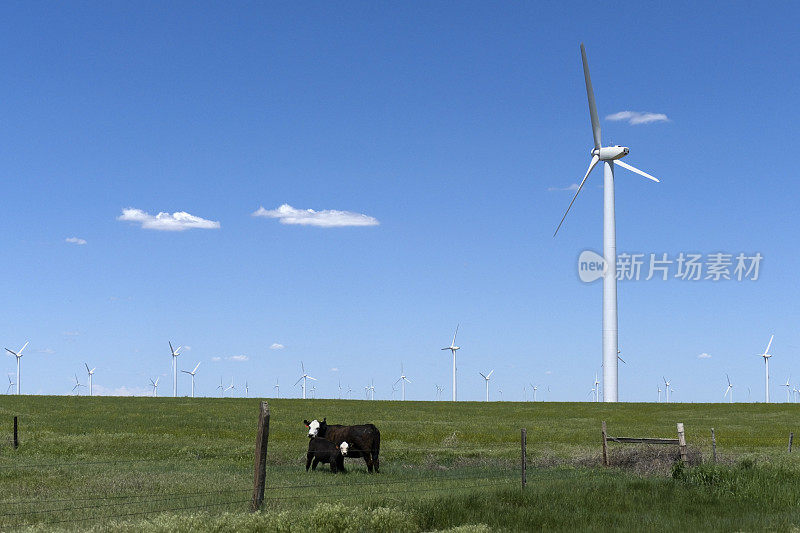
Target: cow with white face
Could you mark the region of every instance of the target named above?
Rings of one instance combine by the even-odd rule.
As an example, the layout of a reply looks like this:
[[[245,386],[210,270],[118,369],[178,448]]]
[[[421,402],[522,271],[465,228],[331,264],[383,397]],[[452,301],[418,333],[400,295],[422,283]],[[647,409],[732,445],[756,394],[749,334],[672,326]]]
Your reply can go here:
[[[340,450],[344,456],[355,458],[362,457],[365,461],[369,472],[379,472],[379,461],[380,433],[376,426],[369,424],[347,426],[341,425],[327,425],[326,417],[321,421],[315,419],[311,421],[303,420],[308,430],[307,436],[311,439],[323,438],[329,440],[338,447],[344,444],[345,448]]]
[[[319,463],[329,464],[332,473],[340,472],[345,473],[344,462],[344,456],[347,454],[348,446],[347,442],[343,443],[338,446],[326,439],[318,437],[312,437],[309,441],[307,454],[306,471],[311,467],[315,471]]]

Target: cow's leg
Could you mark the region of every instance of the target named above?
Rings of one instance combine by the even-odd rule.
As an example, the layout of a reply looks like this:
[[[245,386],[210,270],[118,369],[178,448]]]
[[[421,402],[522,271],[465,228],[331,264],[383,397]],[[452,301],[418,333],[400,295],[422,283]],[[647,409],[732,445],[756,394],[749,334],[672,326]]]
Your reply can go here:
[[[308,471],[312,461],[314,454],[310,452],[307,453],[306,471]]]
[[[314,470],[315,471],[319,462],[320,462],[318,458],[316,457],[314,457],[312,465],[312,470]]]
[[[374,467],[375,472],[378,473],[379,471],[379,461],[378,452],[373,450],[372,455],[372,460]]]
[[[337,462],[334,458],[334,460],[331,460],[330,465],[331,472],[335,474],[336,472],[337,474]]]
[[[372,460],[371,455],[369,452],[365,452],[363,456],[365,461],[367,465],[368,472],[371,473],[373,472],[373,464]]]

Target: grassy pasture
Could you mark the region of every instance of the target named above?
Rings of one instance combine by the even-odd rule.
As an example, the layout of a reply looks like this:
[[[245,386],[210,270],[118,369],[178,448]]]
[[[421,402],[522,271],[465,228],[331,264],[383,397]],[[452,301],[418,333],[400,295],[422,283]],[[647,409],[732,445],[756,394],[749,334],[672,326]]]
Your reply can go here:
[[[39,524],[40,529],[220,530],[434,530],[469,525],[472,529],[645,530],[672,527],[684,530],[787,530],[800,525],[800,455],[786,453],[788,432],[800,429],[800,407],[789,404],[652,404],[421,402],[377,402],[334,400],[270,400],[271,414],[267,498],[263,512],[251,516],[246,510],[250,495],[258,399],[117,398],[2,396],[0,410],[0,530]],[[606,419],[611,436],[675,437],[675,422],[685,422],[689,444],[710,460],[710,427],[715,427],[721,465],[677,470],[674,476],[642,476],[625,470],[600,468],[600,421]],[[304,470],[306,439],[302,420],[326,416],[330,423],[375,423],[381,430],[381,475],[369,476],[362,460],[347,460],[348,476],[332,476],[325,470],[307,474]],[[519,487],[519,430],[528,428],[529,486],[523,493]],[[20,416],[21,448],[10,449],[11,416]],[[619,445],[611,444],[611,456],[626,451]]]

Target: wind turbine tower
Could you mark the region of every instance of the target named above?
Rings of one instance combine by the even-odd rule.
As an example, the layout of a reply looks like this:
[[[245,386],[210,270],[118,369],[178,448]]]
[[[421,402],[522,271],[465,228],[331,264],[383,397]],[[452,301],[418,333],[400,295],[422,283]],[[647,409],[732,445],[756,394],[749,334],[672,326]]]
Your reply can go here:
[[[733,387],[731,383],[728,375],[726,373],[726,377],[728,384],[725,393],[723,397],[724,399],[730,393],[729,403],[733,403],[733,393],[732,391]]]
[[[301,360],[301,368],[303,373],[300,377],[295,384],[295,387],[302,379],[302,398],[306,400],[306,384],[308,379],[316,381],[317,379],[312,377],[308,375],[304,368],[303,362]]]
[[[174,350],[170,340],[169,345],[172,357],[173,381],[173,397],[177,397],[177,358],[180,354],[179,350],[183,347],[181,346]]]
[[[399,379],[394,383],[396,385],[399,381],[401,385],[401,391],[402,401],[405,401],[405,384],[406,382],[411,383],[411,382],[406,376],[403,369],[403,365],[401,362],[401,375]]]
[[[621,161],[629,152],[629,148],[621,146],[603,146],[601,142],[601,129],[596,107],[585,48],[581,43],[581,53],[593,135],[594,147],[590,152],[591,158],[588,169],[554,234],[558,232],[575,200],[580,192],[593,168],[602,160],[604,168],[604,182],[603,186],[604,202],[603,253],[606,271],[603,276],[603,314],[602,337],[603,369],[603,398],[605,402],[618,402],[618,322],[617,315],[616,244],[615,217],[614,172],[615,163],[624,168],[656,182],[657,178]]]
[[[478,373],[483,377],[485,381],[486,393],[486,397],[485,401],[489,403],[489,384],[490,378],[494,371],[494,369],[489,372],[489,373],[485,375],[481,372]]]
[[[92,380],[94,372],[96,368],[89,369],[88,365],[89,364],[85,363],[86,371],[87,369],[88,379],[88,385],[89,395],[91,396],[93,395]]]
[[[768,363],[769,359],[772,355],[768,353],[775,335],[772,335],[766,348],[763,354],[759,354],[759,356],[763,357],[765,364],[765,402],[769,404],[769,367]]]
[[[21,394],[21,383],[20,364],[20,360],[23,354],[22,353],[29,343],[30,342],[26,342],[22,348],[15,352],[7,348],[4,349],[16,357],[16,367],[17,371],[16,380],[16,393],[17,395]]]
[[[457,394],[456,371],[456,351],[460,349],[460,347],[455,345],[455,342],[460,323],[458,324],[454,334],[454,336],[450,346],[442,348],[442,350],[450,350],[452,353],[453,362],[452,360],[452,401],[457,401]]]
[[[181,370],[181,372],[188,374],[191,376],[191,397],[194,398],[195,378],[196,373],[201,363],[202,362],[198,362],[195,368],[191,371]]]

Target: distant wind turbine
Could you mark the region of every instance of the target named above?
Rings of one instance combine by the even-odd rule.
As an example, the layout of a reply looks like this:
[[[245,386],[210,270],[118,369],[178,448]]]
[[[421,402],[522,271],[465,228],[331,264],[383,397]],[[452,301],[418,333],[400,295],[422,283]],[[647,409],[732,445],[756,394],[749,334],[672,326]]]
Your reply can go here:
[[[790,377],[788,377],[786,383],[782,385],[782,386],[786,387],[787,391],[787,403],[791,403],[791,392]]]
[[[659,384],[657,387],[658,397],[658,403],[662,402],[661,401],[661,393],[662,391]]]
[[[7,394],[9,394],[12,389],[14,388],[15,384],[10,374],[7,375],[9,383],[6,393]]]
[[[370,400],[374,400],[375,387],[374,386],[374,379],[371,384],[365,387],[365,389]]]
[[[7,348],[4,349],[16,357],[16,366],[17,370],[16,379],[16,393],[17,395],[21,394],[21,383],[20,364],[20,360],[23,354],[22,353],[29,343],[30,342],[26,342],[18,351],[14,351]]]
[[[665,385],[665,395],[666,403],[670,403],[670,384],[672,383],[662,376],[663,381],[664,379]]]
[[[93,394],[92,380],[94,372],[96,368],[89,369],[88,365],[86,362],[85,365],[88,375],[88,387],[89,395],[92,396]]]
[[[435,386],[436,390],[436,401],[441,400],[441,395],[443,391],[443,389],[440,385],[436,384]]]
[[[249,397],[249,387],[248,382],[246,379],[245,390],[245,396],[246,398]]]
[[[531,401],[535,402],[536,400],[536,393],[538,389],[538,385],[536,386],[535,386],[532,384],[530,384],[532,388],[533,394],[533,400]]]
[[[276,383],[274,387],[274,388],[276,392],[276,397],[279,398],[280,398],[280,390],[279,381],[276,377]]]
[[[180,354],[179,350],[183,347],[181,346],[174,350],[170,340],[169,345],[171,353],[172,358],[173,380],[173,397],[177,397],[177,358]]]
[[[79,397],[80,393],[80,387],[85,387],[84,385],[80,384],[77,375],[74,376],[75,380],[75,384],[71,391],[75,392]]]
[[[486,397],[485,401],[489,403],[489,383],[492,373],[493,375],[494,369],[493,369],[486,375],[485,376],[482,372],[478,372],[483,378],[485,381],[486,393]]]
[[[231,385],[226,388],[225,391],[232,390],[236,390],[236,388],[234,384],[234,378],[232,377]]]
[[[498,389],[498,392],[500,396],[500,400],[502,403],[503,399],[503,393],[502,389]]]
[[[456,369],[456,351],[460,349],[460,347],[455,345],[455,341],[460,324],[457,324],[454,336],[450,346],[442,348],[441,350],[450,350],[452,354],[453,361],[452,362],[452,401],[457,401],[457,392]]]
[[[296,386],[302,379],[302,398],[306,400],[306,384],[308,379],[312,380],[317,381],[317,379],[312,377],[305,371],[303,362],[301,360],[301,368],[303,373],[294,385]]]
[[[153,397],[157,397],[157,389],[160,378],[158,376],[154,382],[152,378],[150,380],[151,385],[153,388]]]
[[[769,349],[773,340],[774,335],[772,335],[766,348],[763,354],[759,354],[759,356],[763,357],[765,364],[765,402],[769,403],[769,369],[768,360],[773,355],[769,354]]]
[[[402,401],[405,401],[405,384],[406,382],[411,383],[411,382],[406,376],[403,369],[403,365],[401,361],[401,373],[400,378],[393,384],[396,385],[399,381],[401,385],[402,395]]]
[[[726,374],[726,377],[728,384],[723,397],[724,399],[730,393],[729,403],[733,403],[733,391],[732,393],[733,386],[729,378],[728,374]]]
[[[599,382],[598,377],[596,372],[595,376],[594,385],[595,397],[595,401],[599,403]]]
[[[603,378],[603,396],[605,402],[618,402],[618,352],[617,287],[616,265],[617,261],[614,186],[615,186],[614,171],[615,164],[656,182],[658,179],[620,160],[629,153],[629,148],[620,146],[603,146],[601,140],[601,130],[589,70],[585,47],[581,43],[581,52],[594,146],[590,153],[591,159],[588,169],[554,234],[558,232],[574,202],[584,185],[589,175],[597,164],[602,161],[604,165],[604,179],[603,192],[604,196],[603,253],[606,267],[609,271],[603,278],[603,321],[602,328]]]
[[[195,395],[194,391],[195,387],[195,376],[199,367],[201,363],[202,362],[198,362],[195,368],[191,371],[181,370],[181,372],[188,374],[191,376],[191,397],[193,398]]]
[[[351,399],[351,395],[352,389],[348,384],[347,394],[347,398],[350,399]]]
[[[223,383],[223,379],[221,375],[220,380],[220,384],[215,388],[219,390],[220,390],[221,396],[222,397],[224,397],[225,387]]]

